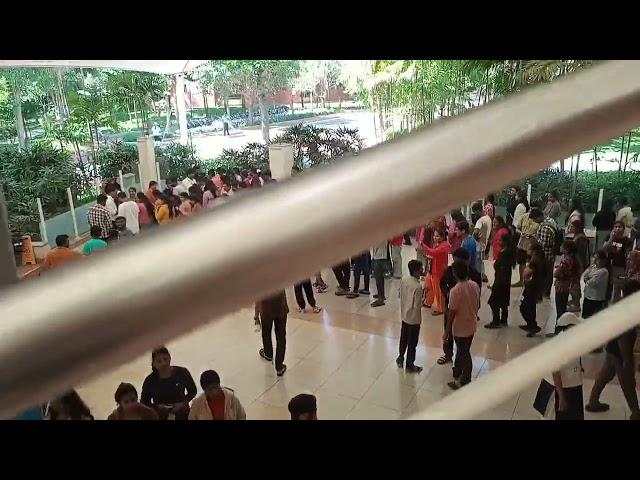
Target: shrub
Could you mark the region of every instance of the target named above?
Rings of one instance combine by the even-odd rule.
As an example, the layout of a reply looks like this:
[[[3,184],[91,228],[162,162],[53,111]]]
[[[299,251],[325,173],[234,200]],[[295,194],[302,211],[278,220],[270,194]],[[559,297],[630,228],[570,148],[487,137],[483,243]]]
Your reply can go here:
[[[156,161],[159,162],[161,177],[168,178],[175,176],[179,178],[186,176],[187,172],[191,167],[200,163],[195,150],[191,145],[184,145],[173,142],[165,146],[159,146],[155,147],[155,151]]]
[[[51,216],[68,207],[66,195],[66,188],[73,184],[75,168],[72,158],[65,152],[52,146],[47,142],[34,142],[27,151],[19,152],[8,149],[0,149],[0,178],[3,184],[7,205],[9,220],[9,228],[14,235],[29,234],[39,234],[39,218],[35,202],[36,197],[41,197],[45,216]]]
[[[130,145],[117,141],[100,147],[96,154],[99,173],[103,177],[117,177],[119,169],[125,173],[137,173],[138,153],[136,145]]]

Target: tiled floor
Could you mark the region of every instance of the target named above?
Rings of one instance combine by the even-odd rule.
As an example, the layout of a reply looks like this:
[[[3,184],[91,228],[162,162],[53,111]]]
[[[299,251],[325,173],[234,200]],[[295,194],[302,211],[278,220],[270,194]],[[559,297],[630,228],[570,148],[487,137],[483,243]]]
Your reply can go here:
[[[288,419],[287,404],[292,396],[305,392],[313,393],[318,397],[319,419],[404,419],[449,394],[447,382],[451,380],[451,366],[438,366],[435,361],[441,354],[442,316],[433,317],[427,309],[423,309],[423,321],[416,363],[425,367],[420,375],[407,375],[395,365],[399,332],[398,280],[389,280],[387,284],[387,305],[373,310],[365,297],[349,300],[329,292],[316,296],[317,303],[324,308],[321,314],[296,313],[293,292],[288,290],[290,310],[287,332],[287,372],[281,379],[276,376],[272,366],[259,358],[257,352],[261,344],[260,334],[254,331],[252,310],[245,309],[211,324],[168,345],[174,364],[188,367],[197,383],[201,371],[212,368],[219,372],[225,385],[234,389],[246,409],[248,419]],[[521,289],[512,289],[510,328],[496,331],[479,328],[472,346],[474,377],[485,374],[540,342],[542,338],[527,339],[516,326],[522,323],[518,308]],[[78,389],[96,418],[105,418],[114,407],[113,394],[120,381],[131,382],[139,388],[150,369],[150,354],[102,376]],[[484,419],[509,419],[526,420],[539,418],[531,407],[536,389],[536,384],[478,417]],[[612,410],[604,414],[586,414],[588,419],[626,419],[629,413],[618,385],[613,383],[605,389],[602,400],[611,403]],[[585,399],[593,384],[593,377],[603,359],[601,354],[585,356]],[[538,320],[541,325],[554,312],[548,301],[539,307]],[[490,291],[484,287],[481,325],[488,321],[491,313],[486,303]],[[415,254],[411,247],[403,247],[404,264]],[[336,285],[331,270],[322,274],[329,285]],[[370,287],[375,291],[373,278]]]

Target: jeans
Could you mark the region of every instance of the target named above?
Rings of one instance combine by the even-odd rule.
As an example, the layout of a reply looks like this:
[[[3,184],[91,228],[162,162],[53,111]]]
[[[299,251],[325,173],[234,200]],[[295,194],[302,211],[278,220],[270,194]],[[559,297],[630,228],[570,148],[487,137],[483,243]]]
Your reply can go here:
[[[335,276],[337,281],[340,288],[344,290],[349,290],[349,283],[351,270],[350,267],[350,263],[348,260],[337,265],[332,267]]]
[[[454,341],[453,336],[449,335],[443,343],[443,352],[445,357],[449,359],[453,358],[454,346]],[[449,313],[446,308],[443,316],[444,320],[444,328],[446,329],[447,322]],[[446,300],[448,304],[448,299],[446,299]]]
[[[371,262],[369,253],[365,253],[361,255],[353,258],[354,270],[353,272],[354,280],[353,292],[358,293],[360,286],[360,278],[362,274],[364,277],[364,290],[369,291],[370,283],[371,266],[370,265]]]
[[[520,312],[528,327],[533,327],[537,326],[536,318],[537,300],[538,294],[534,289],[529,287],[525,287],[522,298],[520,306]]]
[[[373,259],[373,271],[377,289],[378,296],[378,300],[385,300],[385,290],[384,277],[387,265],[386,259],[378,259],[380,260]]]
[[[393,269],[393,278],[402,278],[402,258],[401,254],[402,246],[391,245],[391,257]]]
[[[273,357],[272,332],[272,326],[275,333],[276,341],[275,368],[279,370],[283,368],[286,348],[286,329],[287,316],[282,317],[261,317],[262,326],[261,331],[262,335],[263,347],[266,356],[271,358]]]
[[[399,345],[399,355],[398,359],[404,359],[405,353],[406,351],[406,367],[410,367],[414,366],[416,352],[416,348],[418,343],[420,328],[420,324],[409,324],[403,321],[401,328],[401,333]]]
[[[316,306],[313,290],[310,279],[306,279],[305,281],[301,282],[295,284],[294,290],[296,301],[300,309],[304,309],[306,307],[304,298],[303,293],[303,288],[307,299],[308,304],[313,308]]]
[[[229,124],[226,122],[224,122],[223,125],[223,136],[229,135]]]
[[[470,352],[470,347],[473,339],[473,335],[468,337],[454,337],[456,348],[456,354],[453,369],[453,378],[458,379],[461,386],[470,383],[472,374],[472,360]]]
[[[558,292],[557,289],[555,294],[556,312],[556,320],[567,311],[567,307],[569,296],[569,292]]]
[[[611,273],[611,282],[613,286],[612,297],[611,302],[615,303],[622,299],[623,295],[623,287],[625,282],[624,278],[619,278],[625,276],[625,267],[612,266],[610,271]]]

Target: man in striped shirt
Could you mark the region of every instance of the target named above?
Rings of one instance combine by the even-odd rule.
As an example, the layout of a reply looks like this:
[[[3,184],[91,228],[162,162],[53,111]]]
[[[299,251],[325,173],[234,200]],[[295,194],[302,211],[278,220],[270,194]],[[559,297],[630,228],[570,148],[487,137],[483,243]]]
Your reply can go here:
[[[112,224],[111,215],[109,211],[106,207],[107,197],[104,193],[97,196],[97,202],[95,206],[91,207],[87,213],[87,217],[90,227],[97,226],[101,228],[101,232],[100,239],[107,241],[109,239],[111,231],[113,227]]]
[[[544,290],[544,294],[546,298],[550,297],[551,290],[553,282],[553,278],[555,259],[555,240],[557,233],[557,224],[550,216],[543,219],[541,214],[536,212],[537,214],[537,218],[529,217],[536,222],[542,222],[536,232],[536,241],[542,248],[544,253],[546,265],[546,270]]]

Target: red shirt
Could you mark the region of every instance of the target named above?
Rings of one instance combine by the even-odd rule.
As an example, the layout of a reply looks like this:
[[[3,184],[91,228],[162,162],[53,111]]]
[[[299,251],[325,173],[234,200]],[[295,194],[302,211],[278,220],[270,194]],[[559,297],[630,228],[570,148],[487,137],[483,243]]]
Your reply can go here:
[[[505,227],[499,229],[494,233],[492,245],[493,256],[494,260],[498,258],[500,250],[500,239],[504,236],[509,234],[509,230]]]
[[[225,396],[221,391],[220,394],[215,396],[214,399],[207,397],[207,402],[213,418],[215,420],[225,420]]]
[[[398,235],[390,240],[389,244],[396,246],[402,246],[404,242],[404,236],[402,235]]]

